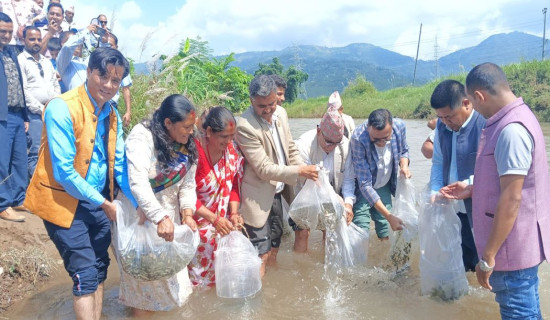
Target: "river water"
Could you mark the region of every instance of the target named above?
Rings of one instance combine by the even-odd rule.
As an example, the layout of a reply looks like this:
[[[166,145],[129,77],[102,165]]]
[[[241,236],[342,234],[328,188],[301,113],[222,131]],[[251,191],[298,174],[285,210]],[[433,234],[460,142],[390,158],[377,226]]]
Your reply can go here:
[[[321,231],[315,231],[310,238],[310,254],[300,255],[292,253],[293,235],[289,234],[284,238],[278,258],[278,267],[269,269],[264,278],[262,290],[255,297],[244,300],[229,300],[216,297],[215,289],[193,293],[184,307],[170,312],[155,314],[154,319],[346,319],[499,319],[498,307],[493,294],[478,285],[473,273],[467,275],[470,286],[470,294],[454,302],[445,302],[420,295],[420,283],[418,267],[418,246],[413,246],[412,266],[409,272],[397,276],[390,272],[388,255],[389,243],[378,241],[372,230],[369,246],[369,267],[356,269],[343,275],[337,296],[323,278],[324,270],[323,265],[324,253]],[[20,303],[6,315],[10,319],[73,319],[74,315],[72,308],[71,281],[62,269],[60,279],[51,282],[47,287]],[[408,144],[410,148],[411,170],[417,190],[425,186],[429,179],[431,162],[423,158],[420,152],[421,145],[429,133],[425,121],[406,120]],[[129,311],[117,302],[119,277],[116,263],[113,258],[105,286],[103,319],[124,319],[129,317]],[[550,269],[547,263],[542,263],[540,270],[540,299],[544,318],[550,317]],[[291,119],[291,129],[294,138],[318,124],[319,119]],[[543,128],[549,150],[550,124],[544,124]],[[359,125],[364,120],[356,120]]]

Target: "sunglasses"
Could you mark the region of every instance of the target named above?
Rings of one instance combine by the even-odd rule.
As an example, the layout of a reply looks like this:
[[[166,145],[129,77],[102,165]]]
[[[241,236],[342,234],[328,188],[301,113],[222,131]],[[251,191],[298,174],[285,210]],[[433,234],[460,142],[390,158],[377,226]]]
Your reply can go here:
[[[37,62],[37,66],[39,70],[41,77],[44,78],[44,73],[41,63]]]
[[[99,21],[100,24],[106,24],[109,22],[107,21]]]

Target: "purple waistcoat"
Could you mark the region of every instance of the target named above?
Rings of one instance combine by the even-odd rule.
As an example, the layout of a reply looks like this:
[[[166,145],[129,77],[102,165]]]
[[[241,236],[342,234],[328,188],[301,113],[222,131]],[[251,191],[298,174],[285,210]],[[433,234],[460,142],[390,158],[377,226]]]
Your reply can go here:
[[[520,97],[503,108],[487,120],[486,127],[483,131],[480,139],[474,175],[473,200],[473,225],[475,241],[479,257],[481,258],[492,228],[495,213],[500,194],[500,181],[494,156],[495,147],[501,131],[505,126],[511,123],[520,123],[527,129],[533,138],[534,146],[532,153],[532,163],[524,182],[522,192],[522,198],[517,218],[510,233],[496,255],[495,271],[508,271],[524,269],[537,265],[550,256],[550,183],[544,137],[539,122],[524,101]]]

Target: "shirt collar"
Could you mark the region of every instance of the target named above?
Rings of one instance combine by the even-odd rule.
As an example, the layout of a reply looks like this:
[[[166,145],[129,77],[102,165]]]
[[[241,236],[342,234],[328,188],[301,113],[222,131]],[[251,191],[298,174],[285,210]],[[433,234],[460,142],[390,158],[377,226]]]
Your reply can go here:
[[[39,54],[39,59],[37,60],[26,50],[24,49],[22,52],[22,53],[27,60],[32,59],[32,60],[40,63],[44,58],[45,57],[41,54]]]
[[[272,116],[272,122],[270,123],[267,121],[262,117],[260,117],[261,121],[270,127],[272,127],[274,126],[276,121],[278,121],[278,117],[276,113],[274,112]]]
[[[468,124],[472,118],[474,114],[475,111],[473,109],[469,116],[458,131],[455,133],[459,134],[461,129],[465,128]],[[450,131],[454,131],[448,127],[449,126],[445,125],[445,128]]]

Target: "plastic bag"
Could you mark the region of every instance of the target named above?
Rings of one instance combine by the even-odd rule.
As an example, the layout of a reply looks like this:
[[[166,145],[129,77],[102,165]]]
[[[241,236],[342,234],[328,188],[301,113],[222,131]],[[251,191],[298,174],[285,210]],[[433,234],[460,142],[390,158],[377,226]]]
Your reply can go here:
[[[121,267],[128,274],[137,279],[145,281],[161,280],[172,276],[184,269],[194,256],[199,242],[198,232],[194,232],[186,225],[174,224],[174,240],[170,243],[157,235],[157,227],[147,220],[143,225],[138,225],[138,219],[136,211],[127,199],[113,201],[117,207],[117,220],[113,229],[113,239],[114,250]]]
[[[228,298],[243,298],[251,296],[258,292],[262,286],[260,271],[261,264],[262,262],[258,255],[258,251],[246,237],[241,232],[235,231],[231,231],[228,235],[221,237],[218,242],[217,248],[215,252],[215,266],[216,292],[219,297]]]
[[[340,265],[344,267],[352,267],[360,265],[366,266],[368,255],[369,232],[357,226],[353,223],[347,224],[345,217],[341,217],[335,231],[334,247],[331,249],[331,243],[327,243],[325,247],[325,251],[334,250],[335,254],[326,254],[329,259],[325,262],[332,266]],[[332,241],[328,235],[327,237],[327,242]]]
[[[429,295],[446,300],[455,300],[468,293],[469,289],[462,258],[461,239],[461,225],[460,220],[456,213],[456,200],[439,199],[430,204],[429,193],[425,197],[422,211],[419,217],[420,261],[419,265],[421,281],[421,291],[423,295]]]
[[[343,217],[344,207],[329,181],[328,170],[321,168],[318,177],[318,182],[308,179],[290,206],[289,211],[289,215],[300,229],[315,229],[320,222],[322,230],[327,223],[327,217],[336,221]]]

